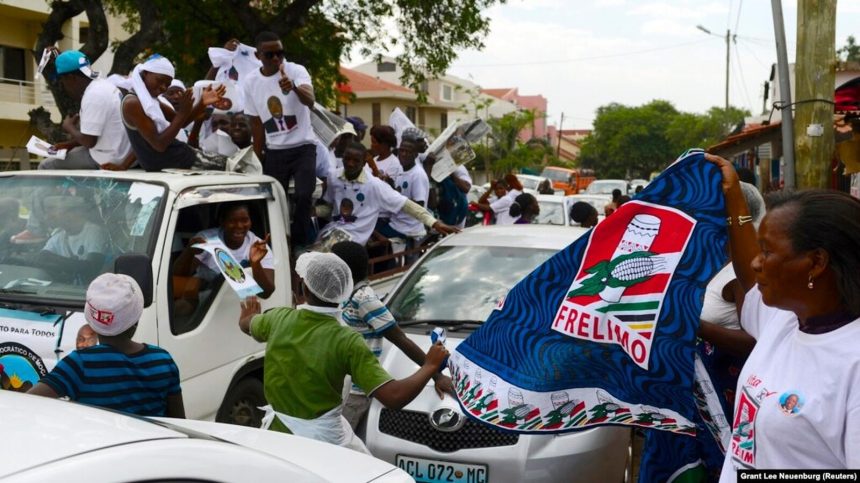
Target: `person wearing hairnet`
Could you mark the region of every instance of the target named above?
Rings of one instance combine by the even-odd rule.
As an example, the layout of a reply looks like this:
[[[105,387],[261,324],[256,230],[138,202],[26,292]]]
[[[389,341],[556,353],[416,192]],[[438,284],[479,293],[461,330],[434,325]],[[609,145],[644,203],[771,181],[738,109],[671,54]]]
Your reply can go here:
[[[417,397],[425,385],[439,370],[448,353],[440,343],[430,348],[423,365],[411,376],[397,381],[383,368],[357,332],[339,323],[340,304],[349,297],[353,290],[352,273],[344,261],[332,253],[309,252],[300,256],[296,262],[296,273],[300,276],[307,303],[294,308],[276,308],[261,314],[260,302],[254,296],[241,303],[240,329],[260,342],[266,342],[264,365],[264,391],[268,404],[262,427],[336,444],[370,454],[342,415],[344,377],[350,374],[354,384],[389,408],[400,409]]]

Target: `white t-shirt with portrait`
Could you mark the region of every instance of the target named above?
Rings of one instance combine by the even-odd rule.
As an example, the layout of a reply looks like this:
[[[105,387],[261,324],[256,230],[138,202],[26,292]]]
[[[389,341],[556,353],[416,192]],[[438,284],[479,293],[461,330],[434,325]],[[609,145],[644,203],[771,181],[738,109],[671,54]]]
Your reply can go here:
[[[279,85],[281,74],[277,72],[270,76],[264,76],[258,68],[242,78],[245,102],[245,111],[247,115],[259,117],[263,125],[266,138],[266,147],[270,149],[285,149],[315,142],[311,124],[309,108],[301,103],[295,89],[299,86],[312,85],[310,76],[304,67],[296,63],[284,62],[285,75],[293,82],[294,89],[284,96]],[[270,98],[273,105],[281,106],[281,116],[274,116],[270,108]]]
[[[397,156],[391,153],[387,158],[380,160],[377,156],[374,159],[379,172],[389,177],[393,180],[400,174],[403,172],[402,166]]]
[[[746,294],[741,316],[741,326],[758,341],[742,370],[738,381],[732,437],[721,473],[720,482],[735,482],[737,468],[774,469],[831,469],[860,468],[860,319],[827,333],[809,334],[800,331],[798,320],[794,313],[766,306],[757,285]]]
[[[249,230],[245,236],[243,243],[240,247],[233,249],[225,244],[232,257],[241,264],[243,268],[249,267],[250,263],[249,259],[251,246],[261,239]],[[217,273],[221,272],[215,260],[209,252],[205,251],[194,256],[207,270]],[[201,237],[207,240],[214,240],[219,239],[223,242],[223,237],[220,228],[211,228],[197,233],[194,237]],[[271,246],[259,264],[266,269],[275,269]]]
[[[512,190],[504,196],[493,201],[490,206],[496,217],[496,225],[510,225],[514,224],[518,217],[514,217],[509,214],[509,209],[515,200],[515,198],[521,194],[521,192],[517,190]]]
[[[420,164],[416,163],[410,170],[400,173],[395,180],[395,189],[402,195],[426,208],[429,196],[429,179],[424,169]],[[391,228],[399,232],[412,237],[423,236],[426,232],[424,225],[413,217],[401,211],[394,214],[391,218],[389,224]]]
[[[84,134],[98,137],[96,144],[88,150],[92,158],[100,165],[109,164],[121,165],[131,151],[131,145],[121,117],[121,105],[122,95],[118,88],[105,79],[94,79],[88,86],[84,92],[81,102],[80,117],[80,131]]]
[[[60,230],[53,234],[46,243],[43,249],[50,252],[63,257],[72,259],[81,260],[85,259],[89,254],[95,254],[106,255],[108,248],[108,239],[107,234],[104,228],[91,222],[85,222],[81,231],[76,234],[69,234],[64,230]]]
[[[334,212],[340,212],[340,208],[344,200],[348,200],[352,205],[352,214],[356,220],[338,226],[351,235],[352,241],[365,245],[372,234],[381,211],[396,213],[400,211],[408,199],[396,191],[383,181],[363,171],[356,180],[345,180],[342,168],[331,173],[327,180],[327,189],[324,197],[325,201],[331,204]]]

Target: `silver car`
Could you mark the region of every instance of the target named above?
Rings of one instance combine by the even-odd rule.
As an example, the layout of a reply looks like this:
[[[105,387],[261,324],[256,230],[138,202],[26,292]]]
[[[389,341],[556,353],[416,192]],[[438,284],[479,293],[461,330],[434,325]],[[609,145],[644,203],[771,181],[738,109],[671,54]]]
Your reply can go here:
[[[620,482],[629,474],[631,431],[621,427],[604,427],[557,435],[531,435],[502,432],[464,416],[455,400],[448,395],[441,401],[430,383],[414,401],[401,410],[387,409],[374,400],[367,420],[366,443],[375,456],[398,466],[420,482],[497,483],[502,482]],[[586,232],[583,228],[545,225],[476,226],[439,242],[400,280],[388,298],[388,306],[407,335],[425,351],[430,347],[430,331],[437,326],[448,328],[447,347],[452,350],[482,324],[501,298],[521,279],[543,262]],[[386,344],[381,359],[382,364],[396,378],[407,377],[417,369],[416,365],[397,349]]]

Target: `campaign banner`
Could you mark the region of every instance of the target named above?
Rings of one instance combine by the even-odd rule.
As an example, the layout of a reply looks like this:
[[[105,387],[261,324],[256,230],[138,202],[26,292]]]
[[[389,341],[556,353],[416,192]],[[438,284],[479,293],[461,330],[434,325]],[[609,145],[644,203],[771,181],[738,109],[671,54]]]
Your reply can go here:
[[[60,359],[77,348],[87,347],[98,343],[97,335],[90,329],[81,313],[76,312],[67,317],[55,314],[42,315],[38,313],[19,310],[0,309],[0,389],[22,392],[26,392],[53,368]]]
[[[209,240],[204,243],[194,244],[193,247],[204,250],[210,254],[218,268],[228,283],[241,299],[258,294],[263,291],[254,279],[250,268],[243,268],[240,262],[235,259],[224,243],[218,238]]]
[[[449,362],[458,398],[465,413],[480,421],[505,430],[532,433],[557,433],[610,424],[641,427],[688,435],[696,435],[697,408],[693,390],[695,341],[704,290],[709,280],[726,262],[725,205],[719,170],[705,159],[701,149],[683,155],[637,196],[568,247],[556,254],[512,288],[483,326],[457,347]]]

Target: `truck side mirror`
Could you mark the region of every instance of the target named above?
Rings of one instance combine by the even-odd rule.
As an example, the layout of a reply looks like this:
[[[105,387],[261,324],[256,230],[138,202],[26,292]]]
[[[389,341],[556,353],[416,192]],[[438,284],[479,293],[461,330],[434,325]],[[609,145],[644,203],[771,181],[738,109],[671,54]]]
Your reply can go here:
[[[114,273],[127,275],[133,278],[137,282],[141,289],[144,301],[144,308],[151,305],[153,297],[153,281],[151,261],[148,255],[132,253],[118,256],[115,261],[114,268]]]

